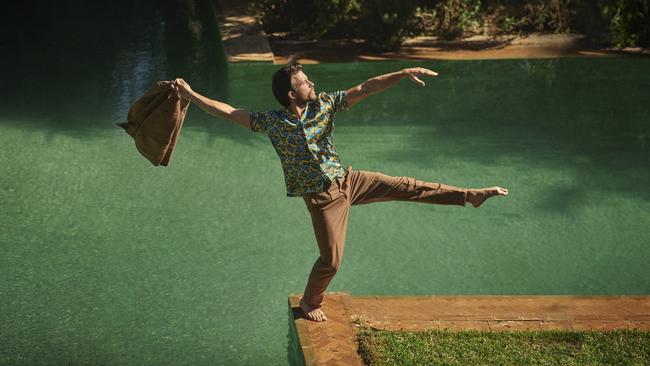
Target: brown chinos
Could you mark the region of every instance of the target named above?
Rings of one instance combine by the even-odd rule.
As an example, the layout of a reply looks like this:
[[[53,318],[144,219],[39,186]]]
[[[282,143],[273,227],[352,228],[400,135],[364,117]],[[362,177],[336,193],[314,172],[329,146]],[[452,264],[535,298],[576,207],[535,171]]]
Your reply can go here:
[[[387,201],[406,201],[448,205],[457,205],[464,206],[466,202],[467,189],[436,183],[427,182],[408,177],[395,177],[376,172],[362,171],[353,171],[352,166],[348,166],[345,176],[336,180],[324,192],[304,194],[303,198],[310,213],[320,255],[314,264],[310,274],[303,298],[305,303],[315,308],[320,307],[324,297],[325,290],[339,269],[343,255],[348,217],[350,206]]]

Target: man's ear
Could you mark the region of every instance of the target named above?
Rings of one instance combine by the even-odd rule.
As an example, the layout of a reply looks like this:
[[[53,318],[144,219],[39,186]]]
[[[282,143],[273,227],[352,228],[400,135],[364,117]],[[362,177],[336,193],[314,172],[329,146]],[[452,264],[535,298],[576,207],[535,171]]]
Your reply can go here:
[[[296,99],[296,95],[295,92],[290,90],[287,95],[288,95],[288,98],[289,102],[290,102]]]

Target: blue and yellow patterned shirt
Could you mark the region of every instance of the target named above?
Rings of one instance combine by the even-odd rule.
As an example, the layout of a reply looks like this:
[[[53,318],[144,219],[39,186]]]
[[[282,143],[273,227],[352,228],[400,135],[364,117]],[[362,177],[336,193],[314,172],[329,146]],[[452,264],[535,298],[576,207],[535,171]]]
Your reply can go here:
[[[300,118],[286,108],[265,112],[249,112],[251,131],[264,131],[269,138],[280,159],[283,170],[288,197],[295,197],[307,193],[316,193],[325,191],[327,186],[337,178],[344,176],[345,172],[332,140],[334,113],[348,108],[345,90],[331,93],[320,93],[316,99],[307,103],[307,107]]]

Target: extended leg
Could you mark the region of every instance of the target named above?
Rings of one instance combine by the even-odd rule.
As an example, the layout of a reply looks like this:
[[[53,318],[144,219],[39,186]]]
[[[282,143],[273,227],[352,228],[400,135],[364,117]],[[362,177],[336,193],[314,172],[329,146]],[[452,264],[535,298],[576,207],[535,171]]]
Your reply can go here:
[[[428,182],[404,176],[399,177],[386,175],[382,173],[363,171],[357,171],[352,174],[350,182],[351,200],[351,205],[357,205],[375,202],[392,201],[409,201],[436,204],[451,205],[459,205],[464,206],[468,195],[468,189],[438,183]]]
[[[404,176],[389,176],[378,172],[358,171],[353,171],[350,177],[348,189],[352,205],[356,205],[387,201],[409,201],[436,204],[464,206],[466,202],[470,202],[474,207],[479,207],[487,198],[497,195],[506,195],[508,190],[498,187],[474,189],[461,188],[449,185],[424,181]]]

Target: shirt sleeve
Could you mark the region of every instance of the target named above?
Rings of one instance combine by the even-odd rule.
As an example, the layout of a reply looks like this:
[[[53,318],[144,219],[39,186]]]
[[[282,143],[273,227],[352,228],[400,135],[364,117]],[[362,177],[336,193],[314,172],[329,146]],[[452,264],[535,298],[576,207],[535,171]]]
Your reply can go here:
[[[249,120],[251,131],[256,132],[262,131],[266,131],[269,124],[270,116],[268,112],[249,112]]]
[[[349,109],[349,106],[347,102],[347,94],[345,90],[342,90],[329,93],[325,93],[325,97],[332,107],[332,110],[335,112],[343,111]]]

